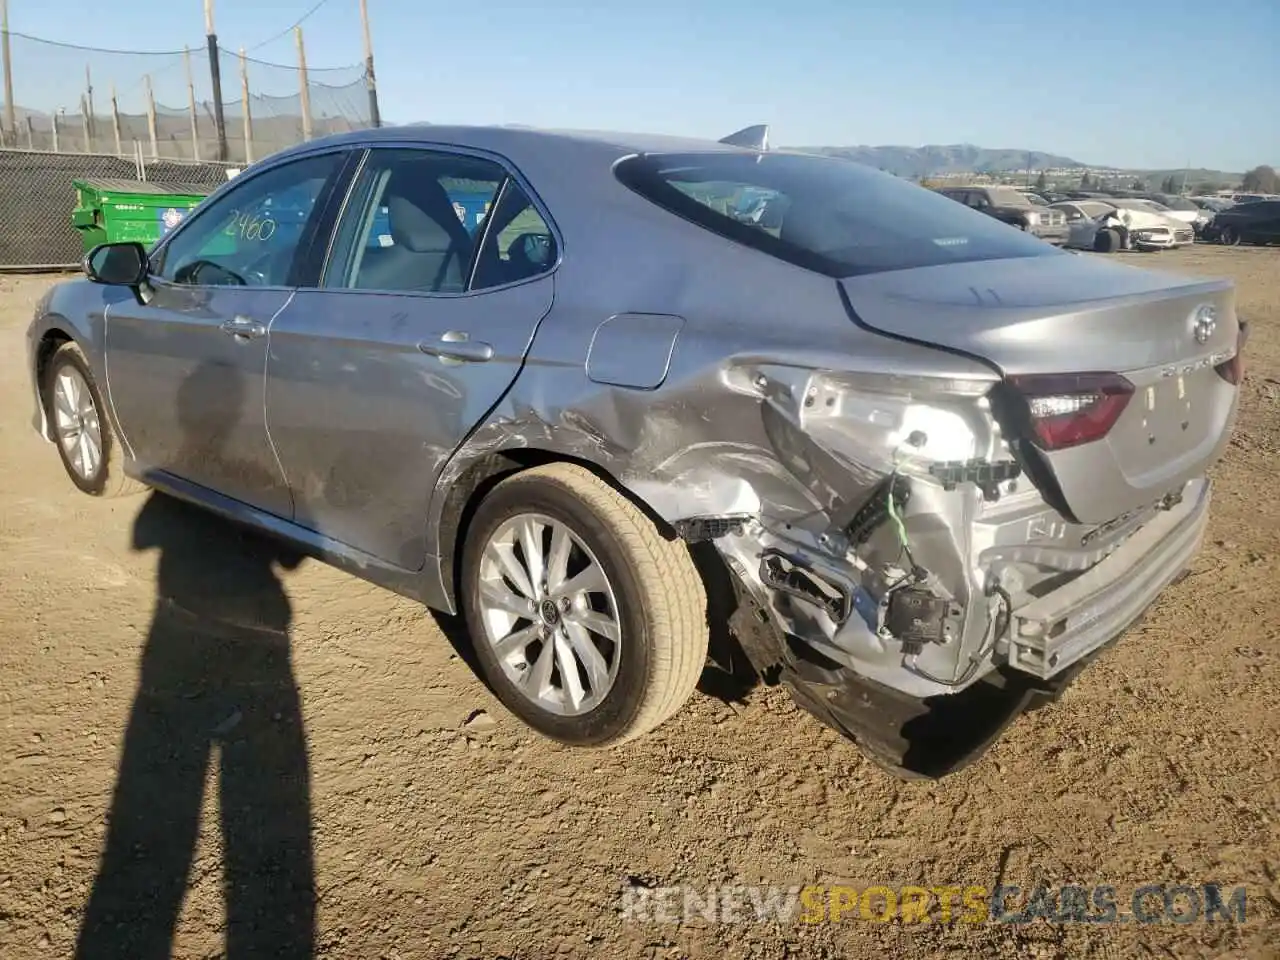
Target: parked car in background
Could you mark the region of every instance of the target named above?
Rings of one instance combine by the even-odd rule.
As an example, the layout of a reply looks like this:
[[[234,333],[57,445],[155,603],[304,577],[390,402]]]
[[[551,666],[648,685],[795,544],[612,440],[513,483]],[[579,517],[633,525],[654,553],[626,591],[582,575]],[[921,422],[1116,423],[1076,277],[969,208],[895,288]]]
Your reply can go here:
[[[1193,202],[1190,198],[1160,193],[1148,193],[1142,197],[1163,208],[1160,212],[1179,220],[1189,223],[1198,237],[1213,215]]]
[[[1193,238],[1184,224],[1138,206],[1121,207],[1122,197],[1112,201],[1094,200],[1068,201],[1056,204],[1054,208],[1062,211],[1066,217],[1070,231],[1067,247],[1105,252],[1121,250],[1150,251],[1173,248],[1192,242]]]
[[[1122,210],[1136,213],[1155,214],[1173,230],[1173,245],[1178,246],[1193,243],[1195,239],[1194,215],[1189,217],[1187,211],[1174,211],[1159,202],[1144,198],[1116,197],[1106,201]]]
[[[1235,245],[1241,243],[1264,244],[1280,242],[1280,199],[1236,204],[1229,209],[1216,213],[1205,232],[1205,239],[1228,245]]]
[[[55,284],[36,306],[25,343],[35,425],[80,491],[106,497],[146,485],[296,544],[304,552],[444,612],[463,614],[483,679],[512,713],[548,737],[576,745],[618,744],[656,728],[683,707],[703,672],[714,628],[747,678],[785,684],[797,702],[903,776],[941,776],[979,756],[1020,711],[1055,697],[1193,563],[1208,524],[1212,467],[1228,443],[1238,404],[1244,332],[1231,281],[1158,273],[1065,252],[894,176],[845,160],[655,135],[433,125],[366,130],[315,140],[253,163],[148,251],[136,243],[103,244],[86,255],[83,278]],[[300,233],[267,227],[282,196],[306,212]],[[769,227],[738,215],[764,199],[776,204]],[[492,207],[463,221],[456,206],[480,195]],[[74,543],[76,515],[59,519],[59,536]],[[1168,656],[1157,634],[1147,636],[1150,658]]]
[[[984,185],[966,186],[945,186],[937,190],[940,194],[1055,245],[1064,245],[1069,234],[1064,215],[1050,207],[1033,204],[1023,193],[1013,187]]]
[[[1188,198],[1194,203],[1211,214],[1215,214],[1233,206],[1235,204],[1230,199],[1221,197],[1193,197]]]

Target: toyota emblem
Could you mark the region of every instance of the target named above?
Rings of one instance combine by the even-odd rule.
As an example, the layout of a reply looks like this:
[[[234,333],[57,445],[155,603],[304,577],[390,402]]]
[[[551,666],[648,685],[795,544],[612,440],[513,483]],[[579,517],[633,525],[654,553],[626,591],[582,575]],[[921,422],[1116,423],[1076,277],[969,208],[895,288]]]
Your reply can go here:
[[[1216,310],[1211,306],[1206,305],[1199,308],[1195,315],[1193,326],[1193,334],[1197,343],[1204,344],[1210,340],[1216,328]]]

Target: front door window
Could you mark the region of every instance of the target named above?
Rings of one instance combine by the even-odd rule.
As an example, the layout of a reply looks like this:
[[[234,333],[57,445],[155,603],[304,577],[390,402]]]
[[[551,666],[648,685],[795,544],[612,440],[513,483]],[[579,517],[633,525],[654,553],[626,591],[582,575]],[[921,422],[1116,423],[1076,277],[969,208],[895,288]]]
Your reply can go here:
[[[335,153],[304,158],[258,174],[198,211],[164,248],[154,271],[160,278],[181,285],[217,286],[281,287],[290,285],[292,266],[326,182],[338,172],[343,156]]]

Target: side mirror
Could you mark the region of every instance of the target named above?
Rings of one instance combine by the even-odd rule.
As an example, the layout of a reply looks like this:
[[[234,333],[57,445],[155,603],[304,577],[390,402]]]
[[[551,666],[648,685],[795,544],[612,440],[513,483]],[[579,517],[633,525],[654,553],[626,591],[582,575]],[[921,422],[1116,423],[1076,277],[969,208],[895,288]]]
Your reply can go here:
[[[139,242],[118,242],[97,245],[84,257],[83,270],[89,281],[109,285],[139,287],[147,280],[149,269],[148,259],[145,248]]]

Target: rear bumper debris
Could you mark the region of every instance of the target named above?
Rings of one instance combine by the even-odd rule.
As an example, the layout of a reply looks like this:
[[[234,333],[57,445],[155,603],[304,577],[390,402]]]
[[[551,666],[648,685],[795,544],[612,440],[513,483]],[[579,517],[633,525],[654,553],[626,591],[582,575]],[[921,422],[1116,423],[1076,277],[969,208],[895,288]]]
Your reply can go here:
[[[1189,485],[1180,504],[1155,516],[1107,557],[1065,586],[1012,611],[1009,633],[1009,666],[1043,680],[1055,676],[1124,630],[1190,564],[1200,546],[1207,525],[1211,492],[1210,480],[1201,480]]]
[[[846,630],[864,626],[852,608],[863,598],[822,587],[841,583],[829,566],[814,563],[801,578],[790,566],[778,577],[763,577],[729,546],[736,536],[717,543],[720,556],[734,574],[736,612],[728,620],[757,676],[785,685],[798,705],[857,744],[868,757],[892,774],[907,779],[935,779],[952,774],[979,759],[1019,715],[1058,699],[1088,664],[1138,624],[1163,590],[1186,573],[1203,539],[1211,497],[1211,483],[1206,479],[1187,484],[1181,500],[1151,516],[1102,560],[1065,585],[1039,598],[1014,602],[1004,637],[995,649],[994,666],[972,682],[958,688],[902,689],[903,675],[869,669],[865,661],[852,665],[839,647],[840,626],[832,637],[814,628],[810,619],[796,616],[796,603],[778,603],[779,596],[799,595],[800,604],[839,607],[832,619]]]

